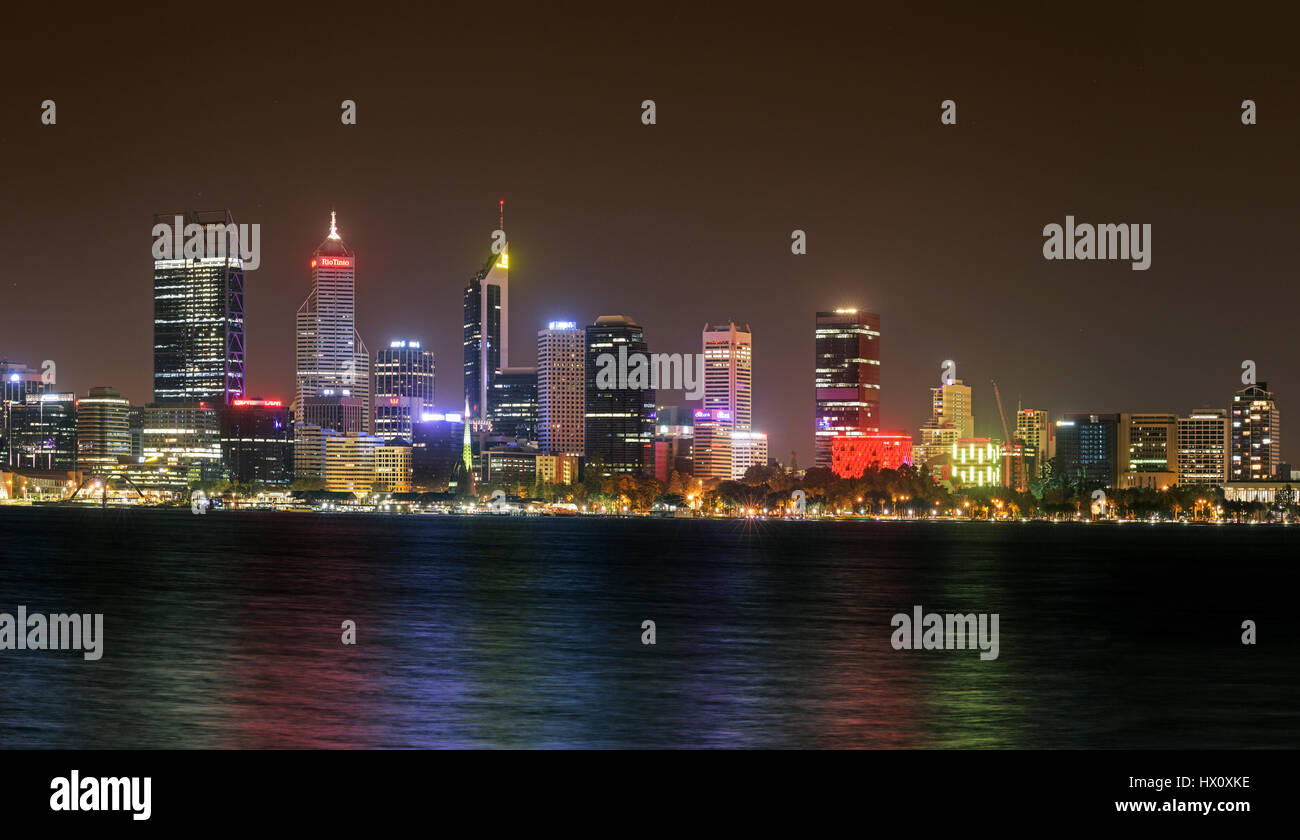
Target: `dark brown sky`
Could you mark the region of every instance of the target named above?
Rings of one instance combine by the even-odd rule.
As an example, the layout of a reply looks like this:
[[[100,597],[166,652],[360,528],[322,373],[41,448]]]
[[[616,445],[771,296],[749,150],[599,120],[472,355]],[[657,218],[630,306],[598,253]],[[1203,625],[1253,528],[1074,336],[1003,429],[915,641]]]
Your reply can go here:
[[[158,5],[102,23],[51,11],[5,25],[0,101],[0,237],[7,260],[0,282],[0,358],[57,361],[61,390],[115,384],[137,403],[151,397],[151,214],[181,208],[230,208],[238,221],[262,225],[262,266],[247,276],[248,368],[251,393],[291,395],[294,310],[307,292],[309,255],[325,234],[331,206],[358,257],[359,322],[372,351],[396,336],[424,339],[438,354],[440,403],[460,404],[461,285],[483,261],[500,196],[506,198],[512,257],[512,363],[531,363],[536,329],[548,320],[625,313],[642,322],[654,352],[697,352],[704,321],[738,319],[755,330],[755,424],[770,433],[773,456],[811,459],[813,318],[816,309],[857,304],[883,313],[883,423],[912,430],[927,415],[927,390],[947,357],[976,392],[977,432],[1000,435],[989,379],[998,378],[1007,403],[1064,411],[1170,410],[1226,405],[1247,357],[1281,397],[1287,456],[1300,463],[1300,377],[1295,372],[1300,89],[1293,23],[1233,5],[1232,17],[1206,18],[1182,5],[1089,5],[1079,14],[1039,4],[1020,12],[932,14],[796,4],[766,15],[754,4],[707,12],[647,3],[552,10],[477,4],[472,12],[432,3],[409,15],[314,3],[295,11],[243,4],[208,6],[205,19]],[[1045,262],[1042,227],[1071,213],[1081,221],[1152,224],[1153,267],[1136,273],[1124,262]],[[959,125],[940,126],[939,102],[957,100]],[[808,231],[809,254],[789,254],[790,230]],[[1259,125],[1241,126],[1240,101],[1258,101]],[[339,102],[358,102],[358,126],[340,125]],[[58,125],[40,125],[40,101],[57,100]],[[657,100],[658,126],[640,124],[640,101]]]

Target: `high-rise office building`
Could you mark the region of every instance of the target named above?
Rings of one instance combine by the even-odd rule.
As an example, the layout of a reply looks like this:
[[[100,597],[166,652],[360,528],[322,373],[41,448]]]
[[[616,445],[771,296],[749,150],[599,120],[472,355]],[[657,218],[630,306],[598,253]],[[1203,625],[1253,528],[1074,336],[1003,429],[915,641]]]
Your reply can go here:
[[[130,404],[116,389],[108,387],[90,388],[87,396],[78,400],[76,405],[77,439],[77,469],[85,473],[98,474],[117,469],[120,460],[131,456]]]
[[[143,456],[146,462],[159,468],[166,467],[166,474],[180,490],[190,482],[216,480],[222,478],[222,455],[220,417],[216,405],[208,402],[188,405],[145,406],[143,410]]]
[[[693,477],[700,479],[710,479],[731,480],[733,476],[733,440],[730,426],[732,422],[729,412],[722,410],[697,409],[694,414],[692,451],[693,459]]]
[[[932,417],[939,424],[951,424],[956,430],[959,438],[974,438],[974,425],[972,405],[972,389],[958,379],[931,388]]]
[[[730,468],[730,479],[741,480],[749,469],[756,466],[765,467],[768,462],[768,442],[766,433],[760,432],[731,430],[727,433],[730,438],[731,459]]]
[[[652,468],[655,409],[655,389],[638,388],[620,378],[614,387],[604,387],[597,377],[601,355],[608,354],[615,359],[629,360],[637,354],[649,354],[642,327],[623,315],[606,315],[585,328],[586,359],[585,364],[585,451],[589,465],[598,462],[604,474],[640,472]]]
[[[464,381],[465,399],[469,406],[469,420],[480,426],[480,435],[484,435],[490,420],[490,404],[492,380],[501,369],[509,365],[508,356],[509,329],[508,324],[508,293],[509,249],[507,240],[499,253],[492,254],[483,266],[469,281],[463,293],[464,323],[463,327]],[[504,230],[503,211],[500,230]]]
[[[537,437],[539,402],[538,368],[504,368],[493,377],[489,400],[492,437],[497,438],[535,441]]]
[[[240,398],[220,411],[220,440],[224,478],[238,485],[255,483],[274,486],[288,486],[294,478],[294,436],[288,408],[279,400]]]
[[[424,413],[414,425],[412,441],[412,459],[413,483],[416,490],[443,492],[457,490],[465,475],[465,467],[462,461],[465,420],[461,415],[436,412]]]
[[[548,328],[538,331],[537,360],[538,419],[537,436],[540,451],[544,453],[582,455],[585,445],[585,332],[570,321],[548,323]]]
[[[1119,415],[1117,444],[1118,486],[1122,489],[1135,488],[1160,489],[1176,485],[1178,476],[1178,418],[1173,414],[1153,414],[1123,413]]]
[[[434,409],[436,371],[433,351],[422,349],[420,341],[396,340],[377,352],[374,368],[375,435],[385,440],[396,438],[411,439],[413,424],[424,414]]]
[[[1231,432],[1231,445],[1229,467],[1229,479],[1234,482],[1272,479],[1278,477],[1281,469],[1280,416],[1272,393],[1264,381],[1247,386],[1235,393],[1230,408]]]
[[[40,470],[75,470],[77,461],[77,428],[76,395],[72,393],[45,392],[28,394],[22,404],[15,404],[10,406],[10,448],[13,467]]]
[[[4,360],[0,362],[0,459],[0,463],[17,466],[17,461],[14,457],[10,445],[11,406],[24,404],[28,395],[38,395],[49,392],[51,389],[41,371],[28,368],[25,364]]]
[[[880,371],[880,315],[850,308],[817,313],[815,337],[815,466],[830,468],[832,463],[831,440],[836,433],[858,431],[879,431]]]
[[[705,325],[702,335],[705,364],[703,409],[716,412],[721,411],[731,418],[729,428],[736,431],[750,431],[752,423],[752,334],[747,324],[742,330],[733,321],[724,326]]]
[[[214,247],[198,258],[154,259],[154,403],[161,405],[205,402],[225,404],[245,393],[245,352],[244,267],[239,252],[220,254]],[[229,211],[190,211],[183,214],[161,214],[154,217],[155,225],[179,226],[202,232],[206,242],[223,243],[234,223]]]
[[[1016,414],[1016,437],[1024,442],[1024,457],[1032,462],[1034,475],[1029,478],[1044,477],[1049,469],[1050,458],[1055,457],[1055,439],[1053,433],[1054,427],[1050,424],[1047,410],[1021,409]]]
[[[1201,409],[1191,412],[1188,417],[1178,418],[1177,428],[1178,462],[1178,485],[1183,486],[1221,486],[1228,480],[1229,451],[1231,447],[1230,423],[1227,409]]]
[[[313,254],[310,263],[312,288],[296,314],[296,385],[292,408],[295,422],[304,422],[303,408],[307,399],[328,394],[358,399],[364,408],[363,430],[369,432],[372,427],[373,410],[370,395],[370,356],[356,328],[355,292],[356,255],[340,237],[332,210],[329,234]]]
[[[1118,468],[1117,443],[1119,416],[1115,414],[1067,413],[1056,425],[1058,467],[1069,480],[1085,488],[1115,487]]]

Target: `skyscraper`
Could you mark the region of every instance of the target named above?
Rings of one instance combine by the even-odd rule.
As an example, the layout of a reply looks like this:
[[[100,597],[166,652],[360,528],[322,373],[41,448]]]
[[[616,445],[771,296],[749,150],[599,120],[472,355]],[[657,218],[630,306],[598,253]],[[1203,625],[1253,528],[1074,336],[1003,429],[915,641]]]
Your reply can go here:
[[[1056,425],[1058,467],[1067,478],[1085,489],[1116,486],[1117,463],[1117,437],[1119,417],[1115,414],[1068,413]]]
[[[836,433],[852,431],[879,431],[880,365],[880,315],[852,308],[817,313],[815,337],[815,466],[831,468],[831,439]]]
[[[269,485],[289,485],[294,477],[294,436],[287,409],[279,399],[244,399],[236,400],[220,412],[220,439],[224,478],[238,485],[257,483]]]
[[[51,388],[40,370],[29,369],[25,364],[0,360],[0,459],[12,466],[17,466],[18,462],[11,448],[11,413],[13,406],[24,404],[28,395],[40,395],[48,392]]]
[[[10,405],[10,447],[12,466],[40,470],[72,470],[76,468],[77,444],[76,396],[72,393],[45,392],[28,394],[23,403]]]
[[[703,406],[705,410],[724,413],[728,417],[727,428],[736,431],[746,432],[751,430],[752,418],[752,335],[747,324],[742,330],[733,321],[724,326],[705,325],[702,336],[705,365]]]
[[[355,305],[356,255],[344,242],[338,232],[335,213],[331,211],[330,229],[326,238],[315,251],[310,262],[312,285],[309,294],[296,313],[296,386],[292,409],[296,423],[302,421],[304,401],[308,398],[322,397],[328,390],[336,396],[357,398],[365,408],[364,427],[367,432],[373,428],[373,407],[370,397],[370,361],[368,351],[356,328]]]
[[[244,267],[238,251],[221,255],[213,249],[200,258],[154,259],[154,403],[162,405],[205,401],[224,404],[243,395],[245,387]],[[154,217],[155,225],[198,226],[207,242],[225,242],[225,233],[235,225],[229,211],[190,211],[183,214],[159,214]]]
[[[423,414],[433,411],[435,395],[435,359],[432,351],[422,349],[420,341],[396,340],[377,352],[374,368],[375,414],[375,434],[386,441],[395,438],[412,439],[413,423],[419,421]]]
[[[1159,489],[1175,485],[1178,477],[1178,418],[1173,414],[1146,414],[1124,413],[1119,415],[1117,451],[1118,471],[1118,486],[1123,489],[1132,488]]]
[[[469,281],[463,293],[464,319],[464,379],[465,399],[469,406],[469,420],[478,422],[482,434],[490,419],[489,402],[493,377],[503,368],[508,366],[508,280],[509,258],[507,240],[499,253],[492,254],[483,266]],[[501,224],[504,230],[503,210]]]
[[[585,359],[584,342],[585,334],[573,321],[551,322],[546,329],[539,330],[537,339],[538,425],[537,436],[541,453],[581,455],[584,451]]]
[[[652,466],[655,407],[655,389],[633,387],[622,376],[613,387],[602,387],[597,377],[601,355],[609,354],[616,359],[629,359],[638,354],[648,354],[643,329],[627,316],[607,314],[585,328],[586,353],[585,372],[585,451],[589,461],[600,461],[602,474],[639,472]]]
[[[1247,386],[1235,393],[1230,407],[1231,425],[1231,448],[1229,466],[1229,480],[1235,481],[1267,480],[1278,476],[1281,463],[1280,428],[1280,416],[1272,393],[1264,381]]]
[[[956,429],[959,438],[974,438],[974,425],[972,407],[972,390],[959,379],[956,379],[931,388],[931,397],[933,417],[939,424],[949,423]]]
[[[129,423],[130,404],[116,389],[107,387],[90,388],[88,396],[78,400],[76,406],[77,440],[77,469],[87,473],[101,473],[114,470],[118,465],[118,458],[130,458],[132,445]]]
[[[1196,485],[1221,486],[1228,480],[1229,451],[1231,447],[1230,426],[1227,409],[1200,409],[1178,420],[1177,442],[1178,446],[1178,484],[1183,486]]]
[[[1026,454],[1032,456],[1035,475],[1030,477],[1041,477],[1046,475],[1049,459],[1055,456],[1054,440],[1047,410],[1019,409],[1016,416],[1016,437],[1024,441]]]
[[[508,367],[500,370],[493,378],[489,402],[493,437],[512,438],[535,441],[537,437],[538,413],[538,372],[536,368],[526,367]]]

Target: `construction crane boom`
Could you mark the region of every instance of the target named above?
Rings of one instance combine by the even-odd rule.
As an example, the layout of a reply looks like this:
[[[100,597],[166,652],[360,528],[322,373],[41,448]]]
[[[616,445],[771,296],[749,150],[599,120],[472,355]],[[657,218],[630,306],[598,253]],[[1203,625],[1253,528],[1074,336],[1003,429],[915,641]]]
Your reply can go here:
[[[993,387],[996,401],[1004,433],[1004,442],[1009,442],[1011,437],[1001,398],[999,389],[996,380],[990,380]]]

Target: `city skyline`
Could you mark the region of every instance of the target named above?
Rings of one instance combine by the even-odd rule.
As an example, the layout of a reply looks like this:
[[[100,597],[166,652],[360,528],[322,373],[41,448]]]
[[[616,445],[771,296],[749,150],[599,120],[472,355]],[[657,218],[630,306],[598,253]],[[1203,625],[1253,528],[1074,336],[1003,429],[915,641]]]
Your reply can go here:
[[[480,270],[471,276],[470,284],[462,289],[466,311],[466,317],[470,317],[469,308],[475,303],[499,314],[496,322],[483,321],[481,327],[465,322],[464,327],[464,370],[467,374],[462,388],[456,390],[466,399],[479,371],[496,367],[496,377],[508,379],[510,374],[531,373],[535,382],[538,370],[536,364],[531,367],[501,365],[501,358],[490,350],[490,343],[479,342],[478,336],[484,329],[490,338],[499,336],[500,347],[498,351],[503,358],[508,351],[509,337],[504,331],[509,329],[508,283],[506,279],[508,246],[503,243],[501,254],[493,253]],[[306,302],[298,310],[298,339],[300,346],[302,341],[304,312],[315,299],[323,276],[332,280],[340,276],[346,288],[343,303],[345,310],[342,320],[346,322],[347,331],[358,346],[355,357],[349,352],[348,359],[355,359],[356,395],[360,403],[359,407],[372,427],[375,423],[378,407],[368,393],[374,384],[369,375],[371,368],[392,348],[400,346],[405,347],[407,339],[393,339],[387,347],[383,346],[371,357],[360,337],[359,331],[352,326],[353,320],[352,312],[357,308],[353,298],[355,286],[356,252],[343,243],[337,228],[337,211],[330,211],[329,229],[326,238],[311,255],[310,265],[311,291]],[[929,386],[932,416],[913,426],[899,426],[898,428],[912,434],[916,445],[923,445],[927,439],[925,433],[928,427],[934,426],[941,414],[943,401],[940,395],[949,389],[956,388],[963,394],[962,410],[966,419],[953,433],[952,440],[976,437],[972,408],[981,389],[951,376],[953,360],[944,360],[939,367],[940,375],[936,383]],[[887,331],[880,326],[882,314],[851,308],[844,308],[836,310],[816,312],[817,333],[820,337],[827,324],[834,325],[839,329],[840,321],[851,330],[865,329],[864,335],[878,342]],[[1171,409],[1176,416],[1222,410],[1231,411],[1231,395],[1240,389],[1234,389],[1220,406],[1211,402],[1193,407]],[[802,448],[797,445],[792,447],[786,446],[786,441],[779,440],[779,445],[771,449],[771,457],[785,461],[781,454],[795,450],[800,463],[823,465],[816,455],[816,448],[810,447],[811,458],[805,462],[802,458]],[[447,392],[451,386],[444,382],[443,391],[434,395],[434,403],[424,403],[424,411],[455,411],[456,400],[448,397]],[[866,413],[864,417],[886,416],[884,410],[885,401],[880,398],[880,386],[875,385],[868,403],[864,403]],[[264,393],[254,388],[249,388],[246,393],[228,392],[234,396],[248,396],[281,398],[281,394],[287,392],[292,397],[296,390],[293,385],[280,389],[269,389]],[[52,392],[75,393],[81,399],[85,399],[93,390],[107,388],[121,392],[125,390],[113,384],[92,385],[80,391],[65,388],[61,383],[51,388]],[[337,250],[347,264],[340,269],[325,270],[321,268],[322,254],[333,252]],[[160,271],[165,271],[171,262],[154,259],[154,293],[156,298],[165,293],[168,287],[159,292]],[[1100,413],[1096,411],[1050,411],[1046,412],[1053,423],[1074,416]],[[683,399],[667,403],[688,409],[705,408],[709,406],[709,396],[694,401]],[[138,406],[152,404],[165,405],[178,402],[175,397],[159,398],[156,384],[153,400],[142,402],[131,399],[131,405]],[[980,427],[981,437],[996,439],[1005,439],[996,428],[989,428],[990,419],[986,419]],[[244,379],[245,360],[241,341],[236,354],[239,364],[239,369],[235,381],[242,384]],[[873,350],[875,356],[874,363],[863,369],[875,368],[879,372],[888,368],[877,345]],[[752,333],[747,323],[739,334],[744,337],[748,361],[752,338]],[[158,356],[156,351],[153,363],[153,381],[158,382],[158,366],[166,362],[168,356]],[[1026,401],[1022,399],[1017,401],[1017,411],[1040,410],[1036,401],[1030,399],[1028,408],[1023,405]],[[576,322],[579,333],[587,326],[594,326],[603,316],[597,316],[586,321],[580,320]],[[709,352],[710,332],[719,329],[706,323],[704,330],[704,351]],[[201,221],[213,211],[186,211],[186,218],[192,215]],[[571,322],[553,322],[536,326],[535,334],[541,334],[558,323],[562,324]],[[1110,414],[1147,414],[1151,412],[1124,408]],[[864,425],[870,421],[864,420],[860,428],[866,431],[876,432],[888,427]],[[821,401],[817,387],[810,387],[810,403]],[[723,336],[730,329],[733,337],[738,329],[733,321],[723,328]],[[491,400],[483,403],[480,410],[485,418],[489,415]],[[243,330],[246,313],[241,307],[238,311],[239,326]],[[487,291],[500,288],[502,292],[498,297],[484,297]],[[1273,454],[1273,462],[1290,463],[1285,456]],[[33,363],[25,358],[8,360],[33,367]],[[756,379],[762,364],[750,362]],[[171,218],[171,214],[154,214],[152,219],[155,223],[161,218]],[[301,345],[297,352],[297,365],[301,368],[303,361]],[[820,382],[822,375],[809,368],[810,379],[814,377]],[[994,399],[992,408],[995,412],[1006,408],[1005,402],[1000,408]],[[421,347],[421,340],[410,339],[414,348]],[[232,214],[228,211],[219,211],[228,222]],[[811,440],[814,435],[814,428],[811,423],[807,434]],[[497,203],[503,214],[505,201],[501,200]],[[248,367],[256,368],[260,360],[255,359]],[[878,381],[883,375],[877,371],[873,378]],[[1267,382],[1261,382],[1259,388],[1268,388]],[[953,442],[944,438],[944,448]],[[754,423],[761,427],[765,425],[760,419]],[[531,329],[531,325],[526,324],[518,329]],[[203,398],[210,400],[215,397],[210,393]],[[826,457],[825,465],[829,465],[829,453]],[[425,350],[422,354],[427,355],[432,351]],[[124,374],[120,379],[131,379]],[[155,315],[155,330],[157,327],[157,315]],[[992,391],[992,381],[987,385]],[[129,401],[131,395],[123,394]],[[297,378],[301,381],[301,369]],[[648,345],[650,351],[657,349]],[[236,270],[236,274],[242,275],[241,271]],[[867,326],[854,326],[860,323]],[[364,351],[366,359],[361,358]],[[536,430],[531,436],[536,437]]]
[[[1300,181],[1290,149],[1300,115],[1289,103],[1284,50],[1256,30],[1252,44],[1226,44],[1221,68],[1163,55],[1165,70],[1130,84],[1150,48],[1198,36],[1192,21],[1139,11],[1123,33],[1101,27],[1070,57],[1024,37],[1031,25],[1015,19],[980,47],[964,38],[974,10],[923,22],[898,13],[846,9],[833,25],[758,15],[674,36],[674,67],[657,62],[667,25],[649,17],[627,26],[596,18],[575,28],[526,11],[495,36],[496,67],[470,72],[480,49],[467,18],[432,33],[362,33],[324,69],[288,17],[270,13],[248,43],[281,45],[230,67],[229,85],[249,92],[239,112],[254,142],[243,142],[186,113],[157,110],[156,67],[191,50],[162,42],[150,62],[121,47],[143,37],[127,19],[59,36],[79,45],[79,62],[53,62],[40,36],[14,46],[20,67],[0,118],[9,201],[0,206],[0,230],[11,243],[0,356],[37,366],[47,358],[59,362],[60,392],[113,386],[136,405],[147,400],[152,349],[140,315],[148,308],[144,224],[161,207],[228,207],[238,221],[263,225],[263,260],[246,278],[248,395],[292,400],[292,321],[307,282],[305,254],[320,239],[321,213],[335,207],[363,261],[358,276],[358,330],[374,348],[403,337],[424,340],[451,374],[463,327],[456,296],[484,255],[502,197],[512,212],[514,365],[532,365],[536,330],[553,320],[589,324],[602,313],[623,312],[644,325],[657,352],[694,352],[701,322],[747,322],[754,332],[754,424],[770,434],[772,456],[812,464],[809,320],[819,310],[851,306],[882,313],[881,428],[915,430],[930,412],[926,393],[950,358],[973,391],[977,435],[1001,436],[989,380],[998,380],[1004,403],[1065,412],[1185,412],[1228,407],[1243,359],[1255,359],[1284,411],[1300,384],[1289,371],[1286,319],[1299,303],[1288,244],[1298,223],[1292,205]],[[1134,273],[1126,263],[1045,261],[1041,228],[1069,216],[1153,225],[1151,268]],[[1280,321],[1275,329],[1223,316],[1224,301],[1245,287]],[[764,48],[774,32],[788,32],[789,53],[772,63]],[[1260,103],[1258,125],[1242,126],[1239,103],[1248,96]],[[58,101],[58,124],[41,125],[38,104]],[[640,104],[650,97],[659,105],[656,125],[642,125]],[[357,102],[357,125],[339,124],[341,100]],[[940,124],[940,102],[957,102],[957,125]],[[439,409],[461,410],[445,375]],[[789,253],[793,230],[807,232],[807,254]],[[1006,64],[988,60],[1012,43],[1026,47]],[[728,59],[713,51],[714,31],[728,31]],[[902,75],[869,71],[876,65],[921,68]],[[602,85],[586,84],[592,65],[603,68]],[[541,77],[524,71],[547,56]],[[161,119],[168,143],[152,143]],[[1300,460],[1286,437],[1283,459]],[[259,79],[285,80],[271,91]]]

